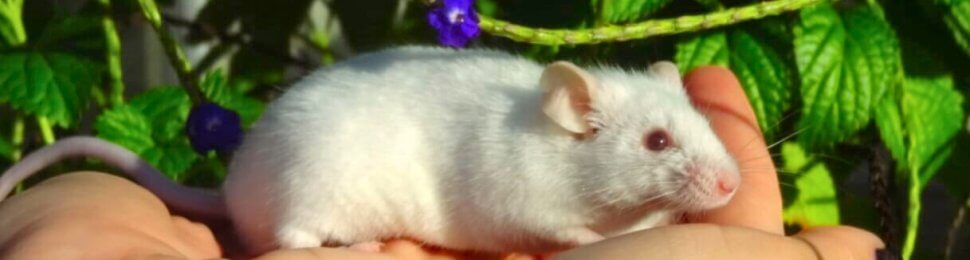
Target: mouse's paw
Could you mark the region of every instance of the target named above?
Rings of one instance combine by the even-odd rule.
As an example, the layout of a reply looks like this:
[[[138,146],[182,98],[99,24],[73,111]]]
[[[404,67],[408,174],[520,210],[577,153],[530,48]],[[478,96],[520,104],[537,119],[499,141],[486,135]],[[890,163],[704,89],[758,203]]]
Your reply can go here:
[[[588,244],[600,241],[604,239],[604,236],[600,235],[600,234],[585,227],[578,227],[574,228],[570,228],[558,231],[555,235],[556,239],[569,246],[574,247]]]
[[[368,241],[370,242],[366,242],[356,243],[348,247],[349,249],[361,251],[366,252],[371,252],[376,253],[381,252],[381,251],[385,245],[383,242],[375,241]]]
[[[320,237],[303,230],[293,229],[284,229],[277,232],[277,237],[282,248],[301,248],[320,247],[324,241]]]

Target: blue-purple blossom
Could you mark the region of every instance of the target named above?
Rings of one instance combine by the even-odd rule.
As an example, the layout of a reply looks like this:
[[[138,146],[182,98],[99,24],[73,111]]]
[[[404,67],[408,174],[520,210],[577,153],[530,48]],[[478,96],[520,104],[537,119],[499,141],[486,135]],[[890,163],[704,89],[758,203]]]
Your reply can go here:
[[[473,0],[442,0],[442,5],[432,10],[428,13],[428,23],[438,31],[438,39],[441,44],[452,47],[458,48],[466,46],[472,39],[478,36],[480,32],[478,15],[473,8]]]
[[[194,149],[198,152],[204,154],[211,150],[223,152],[235,149],[242,142],[242,129],[240,123],[240,117],[234,111],[228,110],[212,103],[206,103],[193,108],[189,115],[186,124],[186,132]]]

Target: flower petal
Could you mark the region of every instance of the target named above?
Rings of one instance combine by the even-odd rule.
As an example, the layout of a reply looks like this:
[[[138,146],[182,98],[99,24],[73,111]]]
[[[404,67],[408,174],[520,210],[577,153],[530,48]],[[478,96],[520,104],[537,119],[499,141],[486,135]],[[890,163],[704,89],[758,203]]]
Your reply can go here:
[[[439,31],[443,30],[447,25],[447,19],[445,13],[444,15],[445,8],[438,8],[428,12],[427,17],[429,25]]]

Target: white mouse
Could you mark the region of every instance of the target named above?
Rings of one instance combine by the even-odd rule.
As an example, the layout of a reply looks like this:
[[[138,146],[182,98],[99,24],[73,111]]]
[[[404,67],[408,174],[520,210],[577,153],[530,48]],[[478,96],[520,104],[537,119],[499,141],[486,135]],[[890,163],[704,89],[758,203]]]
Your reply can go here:
[[[492,252],[546,252],[594,242],[603,238],[670,223],[673,216],[720,207],[730,201],[740,182],[739,168],[713,132],[706,118],[693,108],[683,88],[675,64],[660,61],[646,71],[630,71],[608,67],[581,68],[564,61],[544,66],[518,56],[491,50],[459,50],[423,47],[400,47],[359,56],[318,71],[301,80],[267,108],[233,156],[220,195],[171,183],[131,152],[110,143],[89,137],[71,137],[35,152],[0,177],[0,194],[8,194],[11,187],[32,173],[66,156],[91,155],[115,166],[157,194],[173,208],[213,216],[225,215],[231,220],[249,252],[256,254],[274,249],[358,244],[403,237],[450,249]]]

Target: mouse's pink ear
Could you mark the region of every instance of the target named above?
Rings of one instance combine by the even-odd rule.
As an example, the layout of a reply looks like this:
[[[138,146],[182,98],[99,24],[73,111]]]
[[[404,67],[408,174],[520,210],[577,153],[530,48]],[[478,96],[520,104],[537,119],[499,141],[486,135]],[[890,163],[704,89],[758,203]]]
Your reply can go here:
[[[668,61],[659,61],[650,65],[649,70],[650,74],[654,75],[655,77],[675,83],[679,85],[682,85],[681,75],[680,74],[677,65],[672,62]]]
[[[581,134],[591,133],[593,130],[585,118],[586,114],[591,111],[591,101],[597,84],[594,78],[588,73],[574,64],[564,61],[558,61],[547,66],[544,71],[539,82],[544,92],[543,111],[551,120],[564,129],[572,133]]]

